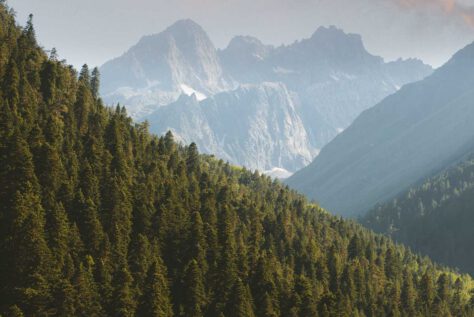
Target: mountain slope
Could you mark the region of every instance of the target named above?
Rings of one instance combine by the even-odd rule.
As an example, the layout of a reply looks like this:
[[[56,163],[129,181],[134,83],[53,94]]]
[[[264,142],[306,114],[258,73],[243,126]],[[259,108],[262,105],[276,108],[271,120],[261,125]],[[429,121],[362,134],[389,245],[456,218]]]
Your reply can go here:
[[[421,185],[412,188],[391,201],[383,203],[370,211],[361,219],[361,223],[375,231],[387,234],[397,241],[405,244],[417,251],[428,255],[439,262],[456,267],[471,274],[474,274],[474,258],[471,251],[474,240],[474,234],[472,229],[474,225],[474,157],[472,156],[439,175],[424,181]]]
[[[319,156],[306,168],[300,171],[288,180],[288,184],[317,200],[325,207],[347,216],[359,214],[371,208],[377,203],[388,199],[414,183],[435,173],[472,150],[474,146],[474,109],[473,105],[474,91],[474,43],[457,53],[449,62],[423,81],[407,85],[394,95],[388,97],[379,104],[361,114],[350,127],[324,148]]]
[[[238,87],[248,85],[267,85],[272,83],[281,89],[280,95],[290,94],[296,115],[302,120],[305,137],[301,141],[302,148],[282,152],[291,152],[280,160],[274,155],[281,150],[279,144],[288,144],[288,136],[280,133],[264,134],[258,146],[254,146],[255,138],[245,138],[250,134],[238,130],[226,131],[226,138],[235,140],[232,145],[212,140],[202,140],[203,135],[213,134],[222,139],[221,131],[212,131],[214,125],[194,126],[192,130],[182,121],[153,120],[150,125],[155,132],[166,132],[160,127],[155,127],[154,121],[181,133],[184,140],[197,142],[206,153],[211,145],[213,153],[238,165],[268,170],[282,168],[293,172],[308,163],[314,156],[308,157],[308,153],[315,154],[329,141],[348,126],[359,113],[375,104],[407,83],[421,79],[431,73],[431,68],[420,61],[410,60],[385,63],[382,58],[371,55],[365,49],[360,36],[346,33],[334,27],[318,29],[311,37],[286,46],[276,47],[266,45],[257,39],[249,36],[238,36],[231,40],[227,48],[216,50],[204,30],[191,20],[182,20],[161,33],[143,38],[124,55],[105,64],[101,69],[104,86],[102,93],[106,102],[112,104],[119,102],[125,105],[132,117],[139,120],[149,118],[152,112],[165,113],[158,108],[176,102],[182,94],[190,96],[194,93],[199,101],[224,93],[232,95]],[[253,94],[255,100],[250,100],[250,93],[244,101],[254,105],[261,103],[260,94]],[[243,125],[252,126],[259,118],[243,117],[238,120],[249,120]],[[236,100],[232,103],[237,116],[240,108],[248,107]],[[280,112],[283,116],[275,119],[279,122],[286,120],[284,112]],[[219,118],[223,122],[229,122],[228,117]],[[191,120],[191,112],[184,115]],[[235,146],[236,142],[247,146]]]
[[[189,97],[183,96],[176,103],[160,108],[145,119],[150,123],[151,131],[160,135],[169,130],[179,139],[185,143],[196,142],[199,148],[206,153],[213,154],[234,164],[239,164],[251,169],[257,169],[261,171],[269,170],[275,167],[284,168],[292,172],[307,165],[315,154],[315,150],[310,143],[301,119],[296,111],[296,107],[289,93],[284,85],[275,83],[265,83],[258,85],[244,85],[233,91],[220,93],[200,102],[193,96]]]
[[[133,124],[122,107],[105,108],[97,94],[97,71],[91,76],[87,67],[83,66],[78,79],[73,68],[45,55],[37,45],[31,23],[22,31],[4,6],[0,3],[0,40],[3,44],[0,62],[0,256],[0,313],[5,316],[209,316],[247,317],[260,316],[318,316],[447,315],[472,316],[472,279],[437,266],[380,236],[375,235],[356,224],[333,217],[276,181],[198,154],[195,145],[182,147],[174,143],[171,133],[159,138],[148,133],[145,124]]]

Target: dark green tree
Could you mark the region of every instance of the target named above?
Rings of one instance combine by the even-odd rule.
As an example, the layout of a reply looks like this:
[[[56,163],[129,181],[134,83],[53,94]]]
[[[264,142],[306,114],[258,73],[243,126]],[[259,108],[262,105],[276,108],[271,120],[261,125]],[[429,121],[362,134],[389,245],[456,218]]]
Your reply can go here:
[[[142,296],[137,314],[141,316],[168,317],[173,316],[173,313],[168,286],[166,278],[166,273],[164,267],[156,260],[150,267],[146,281],[144,291]]]

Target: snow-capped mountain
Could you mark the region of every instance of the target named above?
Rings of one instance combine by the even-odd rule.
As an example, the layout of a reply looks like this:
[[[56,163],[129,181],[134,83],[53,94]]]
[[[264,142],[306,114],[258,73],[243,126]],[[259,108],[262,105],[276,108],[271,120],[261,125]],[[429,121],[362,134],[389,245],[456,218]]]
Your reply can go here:
[[[127,106],[128,112],[137,120],[150,119],[152,131],[161,133],[170,128],[187,142],[195,141],[204,152],[213,153],[236,164],[270,171],[275,168],[281,168],[293,172],[307,164],[320,149],[348,126],[364,110],[372,106],[407,83],[419,80],[430,74],[433,69],[417,60],[410,60],[385,63],[382,59],[367,52],[359,35],[347,34],[334,27],[320,27],[310,38],[278,47],[264,44],[252,36],[238,36],[233,38],[225,49],[217,50],[201,27],[190,20],[181,20],[159,34],[144,37],[125,54],[105,64],[101,69],[103,84],[102,94],[107,103],[119,102]],[[242,131],[263,122],[268,125],[281,124],[289,118],[294,118],[285,131],[281,126]],[[282,117],[263,118],[269,114]],[[225,126],[213,124],[221,120]],[[304,139],[295,141],[296,134]]]

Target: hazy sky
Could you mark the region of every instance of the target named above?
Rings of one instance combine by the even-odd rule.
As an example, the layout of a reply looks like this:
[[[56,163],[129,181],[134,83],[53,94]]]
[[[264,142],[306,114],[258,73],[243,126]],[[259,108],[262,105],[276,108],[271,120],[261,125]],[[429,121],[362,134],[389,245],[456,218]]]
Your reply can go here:
[[[69,63],[78,66],[86,62],[91,66],[100,65],[109,59],[120,55],[139,40],[141,36],[160,32],[178,19],[191,18],[204,27],[217,47],[224,48],[234,35],[254,35],[269,44],[291,43],[299,39],[310,36],[319,26],[335,25],[348,32],[361,34],[368,50],[389,60],[401,57],[418,57],[435,66],[442,64],[456,51],[474,40],[474,0],[8,0],[8,4],[16,10],[18,20],[23,24],[29,13],[33,13],[39,41],[46,49],[56,47],[61,58],[67,59]]]

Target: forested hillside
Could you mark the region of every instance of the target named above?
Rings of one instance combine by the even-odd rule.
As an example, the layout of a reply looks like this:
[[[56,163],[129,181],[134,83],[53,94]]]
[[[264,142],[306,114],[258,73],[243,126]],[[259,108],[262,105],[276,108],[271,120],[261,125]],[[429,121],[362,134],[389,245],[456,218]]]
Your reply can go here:
[[[38,47],[31,19],[23,29],[16,26],[13,16],[1,2],[0,10],[0,315],[6,316],[313,316],[472,316],[471,278],[434,265],[428,259],[417,256],[386,238],[372,233],[353,223],[331,216],[279,183],[259,174],[236,168],[208,156],[199,155],[195,146],[181,147],[174,142],[171,134],[158,138],[147,133],[147,124],[133,124],[121,106],[111,109],[104,106],[98,95],[99,73],[84,66],[79,74],[58,59],[54,50],[49,57]]]
[[[472,154],[469,158],[437,176],[427,180],[422,184],[407,191],[391,201],[378,206],[371,211],[363,218],[362,223],[375,231],[388,234],[397,241],[404,243],[416,250],[428,255],[439,262],[460,268],[464,271],[474,274],[474,255],[472,251],[472,246],[474,239],[474,158]]]

